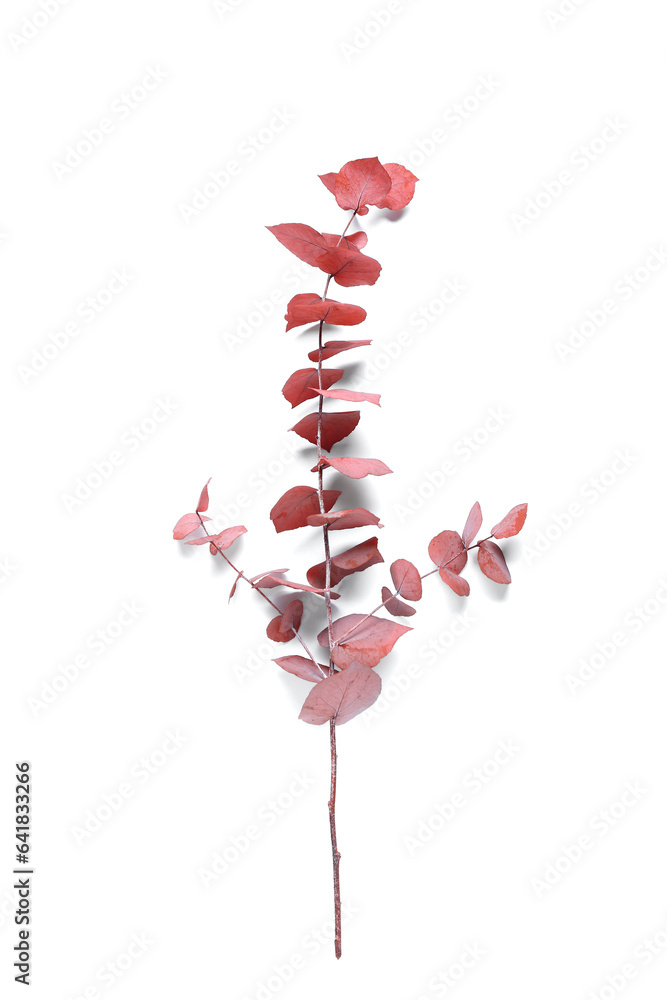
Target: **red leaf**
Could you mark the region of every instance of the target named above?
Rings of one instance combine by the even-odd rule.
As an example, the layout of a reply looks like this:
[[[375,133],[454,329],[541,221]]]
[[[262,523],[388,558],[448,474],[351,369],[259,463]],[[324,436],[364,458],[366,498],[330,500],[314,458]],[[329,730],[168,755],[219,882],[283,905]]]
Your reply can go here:
[[[516,505],[492,530],[490,534],[499,539],[513,536],[519,533],[525,522],[527,514],[527,504]]]
[[[322,175],[318,175],[320,179],[327,189],[333,194],[335,193],[335,184],[337,176],[337,172],[330,172]]]
[[[271,589],[280,586],[284,586],[295,590],[314,593],[321,596],[326,593],[325,589],[294,582],[269,574],[258,579],[255,584],[256,588],[267,589]],[[330,597],[335,600],[341,596],[337,593],[330,591]]]
[[[390,569],[392,580],[396,589],[400,595],[412,601],[417,601],[421,599],[422,595],[422,582],[418,569],[410,562],[403,559],[399,559],[392,563]]]
[[[364,321],[367,315],[366,311],[361,307],[352,304],[342,303],[332,299],[323,299],[315,293],[302,293],[295,296],[289,301],[285,318],[287,322],[287,330],[306,324],[322,321],[332,325],[356,325]]]
[[[327,456],[310,471],[317,471],[320,464],[324,468],[330,466],[340,473],[352,479],[359,479],[369,475],[381,476],[392,473],[392,470],[381,461],[376,459],[365,459],[349,457],[332,458]]]
[[[229,603],[234,596],[237,588],[237,586],[239,581],[242,575],[242,571],[239,571],[231,589],[228,600]],[[213,552],[215,552],[215,548],[213,548]]]
[[[196,539],[186,541],[186,544],[196,545],[211,544],[213,552],[228,549],[240,535],[248,531],[244,526],[234,526],[228,528],[217,534],[213,535],[205,535]]]
[[[373,537],[336,556],[331,559],[330,580],[331,585],[335,586],[344,578],[356,572],[362,571],[377,563],[385,561],[377,549],[378,538]],[[326,580],[326,563],[322,562],[310,568],[307,573],[308,582],[319,588],[324,588]]]
[[[367,234],[361,230],[342,237],[338,235],[323,233],[323,237],[327,244],[328,248],[334,248],[340,245],[352,250],[361,251],[366,245],[368,241]]]
[[[291,404],[293,408],[303,402],[317,397],[316,389],[319,384],[317,368],[308,368],[295,371],[287,381],[282,390],[283,394]],[[321,369],[322,384],[326,389],[339,380],[344,374],[344,370],[328,369]]]
[[[475,502],[469,513],[465,526],[463,530],[462,539],[464,547],[468,548],[471,544],[476,536],[482,524],[482,514],[479,502]]]
[[[291,629],[298,630],[300,626],[303,614],[304,607],[301,600],[297,599],[289,603],[285,609],[282,616],[282,622],[281,627],[282,631],[287,631]]]
[[[343,669],[348,667],[356,660],[368,667],[374,666],[389,653],[400,636],[412,629],[383,618],[357,614],[351,614],[337,620],[333,624],[334,649],[331,655],[335,663]],[[325,628],[318,636],[318,641],[321,646],[329,648],[328,629]]]
[[[289,603],[282,615],[278,615],[270,621],[267,627],[267,636],[277,642],[288,642],[295,637],[295,631],[298,631],[301,621],[303,613],[303,603],[298,599]]]
[[[311,689],[303,705],[299,718],[309,724],[320,725],[332,720],[337,725],[341,725],[355,717],[372,705],[381,693],[381,679],[377,673],[360,664],[352,664],[347,670],[332,675],[321,680]]]
[[[244,526],[232,526],[215,535],[209,537],[209,541],[216,546],[217,550],[227,550],[239,536],[248,531]]]
[[[338,205],[344,209],[358,210],[367,205],[374,205],[383,200],[388,194],[392,185],[392,179],[376,157],[348,161],[342,168],[335,179],[334,192]]]
[[[348,235],[346,238],[347,242],[353,244],[358,250],[362,250],[367,245],[368,239],[367,234],[361,230]]]
[[[454,531],[446,530],[434,537],[431,541],[428,549],[429,555],[434,563],[439,566],[446,566],[452,573],[459,574],[467,563],[467,554],[460,535]]]
[[[371,345],[372,340],[358,340],[356,341],[330,341],[323,345],[322,354],[322,360],[325,360],[342,352],[358,347]],[[319,348],[308,353],[309,360],[313,361],[318,361],[319,355]]]
[[[410,170],[398,164],[391,163],[382,165],[389,175],[392,183],[389,192],[382,201],[375,203],[378,207],[393,210],[403,209],[413,198],[415,186],[418,179]]]
[[[250,582],[253,583],[265,577],[277,577],[285,574],[289,570],[286,568],[282,569],[278,569],[270,571],[265,571],[254,576],[250,578]],[[278,586],[277,582],[274,586]]]
[[[309,681],[321,681],[328,673],[328,668],[324,665],[320,664],[321,670],[309,659],[305,657],[297,655],[275,658],[274,660],[282,669],[302,679]]]
[[[440,578],[459,596],[469,596],[470,590],[468,581],[444,567],[440,567],[439,572]]]
[[[326,514],[319,514],[311,515],[308,519],[308,524],[314,526],[328,525],[330,530],[349,529],[373,524],[382,527],[377,516],[362,507],[340,511],[336,511]]]
[[[324,233],[322,234],[328,249],[333,249],[340,246],[352,251],[358,252],[367,244],[367,236],[363,231],[346,236]],[[363,236],[363,240],[358,238]]]
[[[381,271],[381,266],[378,261],[358,251],[352,251],[342,247],[329,250],[316,258],[315,265],[328,274],[332,275],[337,284],[346,287],[352,287],[362,285],[373,285],[377,280]]]
[[[367,401],[379,406],[380,404],[380,395],[371,393],[360,392],[344,389],[316,389],[316,393],[324,397],[356,402]]]
[[[511,576],[502,551],[498,545],[494,542],[488,541],[482,541],[479,546],[478,553],[478,560],[479,566],[482,571],[487,577],[495,582],[502,584],[509,584],[511,581]]]
[[[212,520],[205,516],[201,518],[195,513],[188,513],[180,518],[173,530],[173,538],[181,540],[201,526],[201,522]]]
[[[304,224],[293,223],[266,227],[283,245],[300,259],[311,265],[316,266],[316,260],[327,248],[327,244],[321,233]]]
[[[276,642],[288,642],[295,638],[293,634],[286,635],[281,630],[282,615],[278,615],[270,620],[266,628],[266,633],[269,639]]]
[[[309,515],[320,512],[317,489],[306,486],[298,486],[290,489],[279,499],[270,512],[270,517],[273,522],[277,532],[296,529],[307,525]],[[330,490],[324,490],[323,495],[325,511],[329,511],[333,507],[340,495],[340,491]]]
[[[385,609],[394,616],[405,617],[415,615],[416,609],[394,597],[391,592],[387,587],[382,587],[382,597]]]
[[[360,416],[359,411],[347,411],[343,412],[322,412],[322,424],[321,443],[323,448],[328,451],[338,442],[348,436],[355,428],[359,422]],[[317,433],[319,418],[318,412],[306,416],[290,429],[311,443],[317,444]]]
[[[196,511],[199,513],[204,512],[208,509],[209,503],[208,485],[212,479],[210,477],[206,483],[201,493],[199,501],[197,505]]]

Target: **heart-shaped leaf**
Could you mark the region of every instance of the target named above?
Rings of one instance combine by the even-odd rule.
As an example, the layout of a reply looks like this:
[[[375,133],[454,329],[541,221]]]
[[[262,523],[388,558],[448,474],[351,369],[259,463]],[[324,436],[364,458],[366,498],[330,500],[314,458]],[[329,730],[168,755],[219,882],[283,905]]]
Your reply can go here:
[[[445,566],[451,573],[459,574],[467,562],[467,554],[460,535],[456,531],[446,530],[434,537],[429,544],[428,552],[433,562],[438,566]]]
[[[400,636],[412,629],[408,627],[371,615],[351,614],[336,620],[333,624],[334,649],[331,656],[336,664],[344,669],[356,660],[369,667],[375,666],[385,656],[389,653]],[[324,629],[318,636],[318,643],[327,649],[329,645],[328,629]]]
[[[333,719],[334,725],[342,725],[361,713],[373,704],[381,693],[381,679],[376,672],[358,663],[352,663],[347,669],[320,680],[311,690],[304,703],[299,718],[303,721],[315,725],[321,725]]]

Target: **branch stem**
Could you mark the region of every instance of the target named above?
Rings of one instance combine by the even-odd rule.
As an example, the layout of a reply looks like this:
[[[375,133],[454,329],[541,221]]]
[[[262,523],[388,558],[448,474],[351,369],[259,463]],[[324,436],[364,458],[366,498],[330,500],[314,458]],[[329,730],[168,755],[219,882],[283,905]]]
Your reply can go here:
[[[378,611],[382,609],[392,598],[400,597],[400,589],[398,589],[370,612],[366,615],[351,629],[340,637],[336,642],[338,646],[346,639],[356,631],[370,618]],[[440,568],[445,568],[452,562],[459,558],[460,552],[443,564],[420,576],[421,581],[432,575],[439,572]],[[487,538],[465,548],[466,553],[476,548],[478,548],[482,541],[486,541],[494,536],[488,536]]]
[[[336,739],[336,722],[334,718],[330,722],[330,760],[331,772],[330,795],[328,805],[333,867],[334,912],[335,934],[335,954],[337,959],[341,957],[341,910],[340,887],[340,855],[337,844],[335,807],[336,801],[337,754]],[[331,652],[333,648],[333,626],[331,596],[331,556],[329,538],[329,526],[325,524],[322,529],[325,558],[325,600],[327,616],[328,643],[330,652],[329,663],[329,676],[333,675],[335,667]],[[325,512],[322,459],[322,430],[324,407],[324,398],[320,393],[318,406],[317,446],[318,462],[317,471],[319,508],[321,513]],[[318,341],[318,388],[322,389],[323,336],[324,320],[319,322]],[[339,246],[357,213],[355,209],[338,241]],[[322,298],[326,298],[332,275],[328,274]]]
[[[278,614],[282,616],[283,612],[254,582],[245,575],[243,571],[238,569],[216,542],[211,541],[211,543],[217,551],[234,571],[237,575],[237,579],[242,579],[272,607]],[[316,667],[321,671],[321,667],[298,630],[292,627],[295,636],[308,656]],[[206,524],[198,512],[199,521],[207,536],[211,537],[207,529]]]

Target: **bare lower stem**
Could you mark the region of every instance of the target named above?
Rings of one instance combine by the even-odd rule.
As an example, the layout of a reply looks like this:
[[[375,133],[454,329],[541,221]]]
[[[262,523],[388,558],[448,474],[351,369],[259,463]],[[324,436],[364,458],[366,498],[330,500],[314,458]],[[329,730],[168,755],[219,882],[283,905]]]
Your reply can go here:
[[[335,722],[331,720],[330,725],[331,773],[330,797],[328,802],[333,864],[334,910],[335,936],[335,955],[338,960],[341,956],[342,951],[341,942],[341,909],[339,869],[341,856],[338,850],[336,832],[335,810],[337,765],[336,734]]]

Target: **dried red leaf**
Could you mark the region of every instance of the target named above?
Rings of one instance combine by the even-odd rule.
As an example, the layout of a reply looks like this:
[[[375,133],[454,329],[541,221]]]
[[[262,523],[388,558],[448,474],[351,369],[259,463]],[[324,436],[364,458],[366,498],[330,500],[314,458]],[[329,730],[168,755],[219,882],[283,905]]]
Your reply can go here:
[[[479,566],[482,571],[487,577],[495,582],[502,584],[509,584],[511,581],[511,576],[502,551],[496,543],[491,541],[485,540],[480,543],[478,550],[478,560]]]
[[[279,586],[283,586],[295,590],[309,592],[322,596],[326,593],[325,589],[287,580],[283,578],[268,574],[255,582],[255,587],[262,589],[271,589]],[[337,593],[330,591],[330,597],[335,600],[341,596]]]
[[[287,642],[294,638],[296,632],[299,628],[303,613],[303,603],[298,599],[289,603],[282,614],[275,617],[270,621],[267,627],[267,636],[271,639],[278,642]]]
[[[389,653],[399,638],[412,629],[385,619],[367,615],[351,614],[337,620],[333,623],[333,633],[334,647],[331,655],[335,663],[343,669],[347,668],[356,660],[368,667],[374,666]],[[328,629],[325,628],[318,636],[318,643],[327,649],[329,645]]]
[[[330,341],[323,345],[322,354],[322,360],[325,360],[342,352],[359,347],[368,346],[373,342],[370,340],[358,340],[356,341]],[[308,353],[309,360],[313,361],[318,361],[319,355],[319,348]]]
[[[368,239],[367,234],[361,230],[350,234],[346,238],[347,242],[353,244],[358,250],[362,250],[367,245]]]
[[[382,587],[382,599],[386,610],[394,616],[403,617],[411,616],[416,613],[416,609],[407,604],[395,597],[387,587]]]
[[[289,603],[283,612],[281,628],[283,632],[291,629],[298,630],[300,626],[303,614],[304,606],[301,600],[297,599]]]
[[[378,207],[393,210],[403,209],[412,199],[414,195],[415,185],[418,179],[410,170],[398,164],[390,163],[382,165],[391,178],[391,188],[387,195],[380,201],[375,203]]]
[[[337,172],[330,172],[322,175],[318,175],[320,179],[327,189],[333,194],[335,193],[335,185],[337,176]]]
[[[239,571],[235,579],[233,584],[229,596],[228,601],[229,603],[234,596],[238,585],[238,583],[242,576],[242,571]],[[211,547],[214,553],[215,549],[212,545]]]
[[[328,525],[330,530],[336,530],[349,529],[373,524],[382,527],[378,517],[364,508],[357,508],[340,511],[336,511],[326,514],[319,514],[311,515],[308,519],[308,524],[314,526]]]
[[[482,524],[482,514],[479,502],[475,502],[471,509],[465,524],[462,535],[462,539],[464,547],[468,548],[474,540]]]
[[[361,251],[366,245],[368,241],[367,234],[362,231],[358,231],[345,236],[323,233],[323,237],[327,244],[328,248],[334,248],[339,245],[351,250]]]
[[[248,532],[244,526],[232,526],[214,535],[206,535],[199,538],[187,541],[186,544],[199,545],[210,543],[213,552],[224,550],[230,547],[237,538],[242,534]]]
[[[385,561],[377,549],[378,538],[373,537],[330,559],[330,582],[332,586],[336,585],[344,578],[356,572],[362,571],[373,565]],[[313,586],[324,588],[326,581],[326,562],[322,562],[310,568],[307,572],[307,579]]]
[[[277,532],[296,529],[307,525],[309,516],[320,512],[318,494],[316,489],[306,486],[298,486],[290,489],[279,499],[270,512],[270,517],[273,522]],[[340,495],[340,491],[326,489],[323,493],[324,511],[328,511],[333,507]]]
[[[328,249],[327,244],[322,234],[307,225],[298,223],[290,223],[266,227],[283,245],[300,259],[311,265],[316,266],[316,260],[322,253]]]
[[[468,581],[444,567],[440,567],[439,572],[440,578],[459,596],[469,596],[470,590]]]
[[[270,620],[266,628],[267,637],[273,641],[285,643],[291,641],[294,637],[294,633],[287,635],[282,632],[280,627],[282,619],[282,615],[278,615]]]
[[[356,211],[368,205],[376,205],[389,194],[392,184],[392,180],[389,174],[384,168],[377,157],[373,157],[350,161],[343,166],[336,176],[334,187],[334,194],[338,205],[342,208]]]
[[[379,394],[361,392],[344,389],[323,389],[315,389],[316,393],[324,397],[356,402],[367,401],[379,406],[381,398]]]
[[[282,390],[284,396],[291,404],[293,408],[303,402],[317,397],[316,389],[319,385],[318,371],[314,367],[295,371],[287,381]],[[343,376],[344,371],[335,369],[321,369],[322,387],[328,388]]]
[[[397,591],[400,595],[412,601],[417,601],[421,599],[422,595],[422,582],[418,569],[410,562],[404,559],[400,559],[393,562],[390,568],[392,580]]]
[[[363,308],[352,304],[342,303],[332,299],[324,299],[315,293],[300,293],[292,298],[288,303],[285,318],[287,322],[287,331],[298,326],[321,321],[331,325],[357,325],[365,320],[367,313]]]
[[[208,509],[209,505],[209,501],[208,486],[212,478],[209,478],[206,483],[201,493],[199,501],[197,505],[196,511],[199,513],[204,512]]]
[[[446,566],[452,573],[459,574],[467,563],[467,554],[460,535],[456,531],[445,530],[431,540],[428,550],[430,558],[437,566]]]
[[[315,725],[321,725],[333,719],[335,725],[341,725],[355,717],[372,705],[381,693],[381,680],[378,674],[365,666],[355,663],[343,672],[336,673],[319,681],[310,691],[304,703],[299,717],[302,721]]]
[[[284,670],[304,680],[317,682],[323,679],[328,673],[328,668],[322,664],[318,666],[311,660],[305,657],[296,655],[281,657],[273,659]]]
[[[359,422],[360,416],[359,411],[345,411],[343,412],[322,412],[321,417],[322,422],[321,443],[323,448],[328,451],[338,442],[348,436],[355,428]],[[306,416],[290,429],[312,444],[317,444],[317,433],[320,416],[317,412]]]
[[[315,265],[326,273],[331,275],[336,283],[344,287],[353,287],[361,285],[373,285],[377,280],[381,271],[381,266],[378,261],[356,250],[352,251],[344,247],[330,249],[316,259]]]
[[[310,471],[316,471],[320,466],[324,468],[330,467],[352,479],[359,479],[369,475],[382,476],[393,472],[383,461],[375,459],[366,459],[347,457],[333,458],[329,457],[323,459]]]
[[[250,578],[250,582],[253,583],[261,579],[270,577],[275,578],[285,574],[289,570],[286,568],[267,571],[265,571],[254,576]],[[274,586],[278,586],[277,582]]]
[[[201,526],[201,522],[212,520],[208,517],[204,516],[200,518],[197,513],[188,513],[180,518],[173,530],[173,538],[179,540],[186,537]]]
[[[492,529],[491,534],[498,539],[514,536],[520,532],[525,522],[527,514],[527,504],[525,503],[516,506]]]

